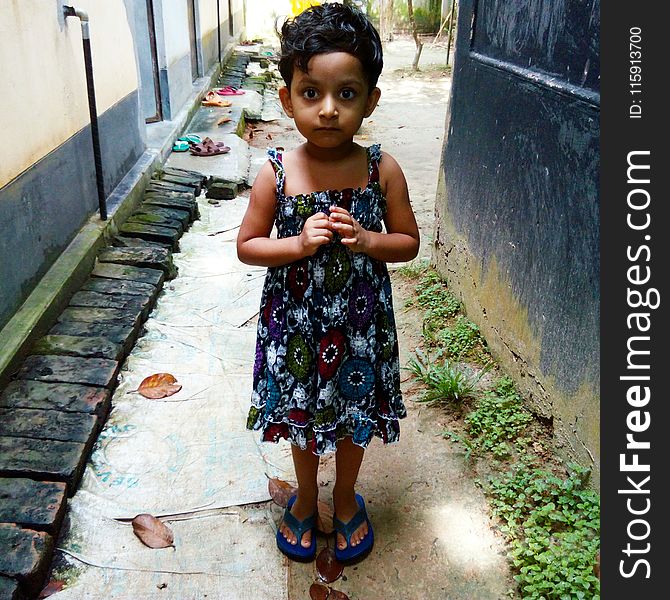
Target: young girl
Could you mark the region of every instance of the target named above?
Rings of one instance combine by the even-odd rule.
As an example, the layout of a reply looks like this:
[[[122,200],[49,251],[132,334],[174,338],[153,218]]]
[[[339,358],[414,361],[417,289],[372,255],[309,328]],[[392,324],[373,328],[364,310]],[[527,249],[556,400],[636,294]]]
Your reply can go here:
[[[333,3],[310,8],[282,26],[279,68],[286,85],[279,90],[282,106],[307,141],[291,152],[269,151],[270,159],[258,173],[237,241],[238,258],[244,263],[268,267],[259,316],[252,399],[247,428],[261,429],[263,442],[290,439],[299,492],[290,501],[277,534],[278,548],[293,560],[312,560],[317,552],[314,531],[318,495],[317,476],[320,455],[336,451],[336,480],[333,495],[338,560],[347,563],[362,559],[372,548],[373,534],[362,497],[354,491],[365,448],[375,435],[388,444],[399,439],[399,419],[406,416],[399,385],[399,363],[390,281],[385,263],[412,260],[419,250],[419,235],[404,176],[395,160],[375,145],[365,149],[352,141],[364,118],[372,115],[381,94],[376,84],[382,68],[382,50],[378,33],[361,12],[347,6]],[[277,238],[270,237],[276,223]]]

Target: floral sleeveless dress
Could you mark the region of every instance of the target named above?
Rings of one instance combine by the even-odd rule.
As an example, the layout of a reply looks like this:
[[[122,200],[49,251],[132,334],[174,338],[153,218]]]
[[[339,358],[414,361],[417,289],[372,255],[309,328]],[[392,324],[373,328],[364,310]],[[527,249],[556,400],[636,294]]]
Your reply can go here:
[[[350,435],[356,445],[366,447],[375,434],[388,444],[399,439],[399,419],[407,416],[400,390],[398,348],[390,281],[386,264],[361,253],[354,253],[335,239],[328,244],[321,246],[315,255],[284,266],[268,268],[261,299],[253,377],[252,405],[248,414],[247,429],[262,429],[262,440],[276,442],[282,438],[320,455],[336,450],[336,441]],[[276,226],[279,239],[300,234],[306,219],[320,210],[327,214],[333,205],[345,207],[366,230],[381,232],[386,205],[379,181],[380,145],[367,148],[369,180],[365,189],[316,192],[291,196],[284,195],[285,176],[281,152],[271,149],[268,153],[275,172],[277,191]]]

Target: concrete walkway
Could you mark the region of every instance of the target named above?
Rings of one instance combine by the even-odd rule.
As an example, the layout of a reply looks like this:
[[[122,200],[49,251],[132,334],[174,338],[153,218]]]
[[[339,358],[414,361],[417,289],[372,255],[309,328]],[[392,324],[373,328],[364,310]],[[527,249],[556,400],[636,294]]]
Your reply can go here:
[[[122,367],[120,383],[112,399],[112,411],[89,461],[80,488],[68,506],[67,533],[60,541],[54,577],[63,579],[67,587],[52,598],[273,600],[309,598],[309,587],[316,579],[315,566],[287,562],[274,546],[274,534],[282,510],[268,499],[267,476],[293,480],[289,445],[259,445],[257,435],[243,430],[251,384],[255,325],[264,271],[239,264],[235,255],[235,236],[248,200],[248,190],[234,199],[211,204],[203,195],[198,200],[201,217],[181,239],[181,252],[173,256],[180,275],[166,286],[146,324],[146,331]],[[362,468],[359,491],[366,497],[376,536],[376,547],[366,562],[345,569],[343,578],[331,585],[355,599],[421,599],[492,600],[505,598],[510,582],[501,541],[490,529],[483,496],[473,482],[461,454],[441,437],[440,411],[415,405],[410,380],[403,382],[409,417],[403,421],[401,443],[387,448],[373,441]],[[404,167],[423,237],[421,255],[429,257],[435,193],[449,86],[449,79],[402,77],[393,70],[411,64],[413,44],[401,41],[388,46],[380,107],[360,133],[360,144],[381,143]],[[236,163],[241,154],[258,155],[236,136],[237,121],[220,133],[210,109],[199,109],[188,131],[208,135],[215,132],[234,149],[228,156],[195,158],[173,154],[168,163],[231,179],[222,165]],[[175,547],[155,551],[140,544],[127,521],[141,511],[163,517],[175,533]],[[395,300],[403,365],[417,342],[419,331],[417,316],[402,309],[409,292],[407,286],[397,286]],[[171,372],[184,387],[176,395],[156,402],[134,393],[143,377],[160,372]],[[265,126],[273,133],[268,145],[291,147],[301,141],[287,119]],[[330,503],[335,460],[325,457],[321,474],[322,499]],[[421,65],[444,60],[444,48],[425,49]],[[265,128],[259,124],[256,145]]]

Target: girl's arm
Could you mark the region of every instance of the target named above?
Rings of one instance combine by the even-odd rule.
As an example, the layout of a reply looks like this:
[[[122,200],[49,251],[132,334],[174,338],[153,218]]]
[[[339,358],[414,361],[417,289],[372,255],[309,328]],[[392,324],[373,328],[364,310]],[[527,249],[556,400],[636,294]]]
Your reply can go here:
[[[251,265],[271,267],[284,265],[314,254],[320,246],[329,242],[333,235],[329,225],[327,216],[323,213],[318,213],[307,219],[300,235],[281,239],[269,238],[273,226],[276,207],[276,188],[274,171],[269,160],[260,170],[253,185],[249,204],[241,225],[237,240],[237,253],[240,261]]]
[[[419,252],[419,231],[410,202],[407,184],[403,173],[399,165],[390,155],[383,153],[383,158],[380,162],[380,181],[386,192],[387,211],[384,221],[387,233],[379,233],[365,230],[346,210],[336,207],[331,208],[330,219],[333,227],[342,237],[341,242],[356,252],[363,252],[376,259],[386,262],[402,262],[412,260]]]

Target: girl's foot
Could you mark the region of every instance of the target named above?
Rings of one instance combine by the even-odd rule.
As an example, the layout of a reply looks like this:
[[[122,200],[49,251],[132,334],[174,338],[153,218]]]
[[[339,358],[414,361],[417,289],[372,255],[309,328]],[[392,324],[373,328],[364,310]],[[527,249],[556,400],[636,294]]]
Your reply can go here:
[[[334,491],[333,497],[334,503],[334,512],[338,519],[344,523],[348,523],[360,509],[355,497],[355,493],[352,489],[350,493],[343,494],[339,494]],[[352,535],[350,542],[352,547],[359,545],[368,533],[368,524],[365,520],[355,531]],[[341,550],[347,549],[347,540],[339,533],[337,533],[337,547]]]
[[[291,508],[290,513],[299,521],[303,521],[317,512],[317,508],[316,503],[301,502],[299,495]],[[279,530],[284,537],[290,544],[295,545],[298,543],[297,537],[289,527],[283,521],[280,525]],[[312,530],[308,530],[302,535],[301,546],[305,548],[310,548],[312,541]]]

